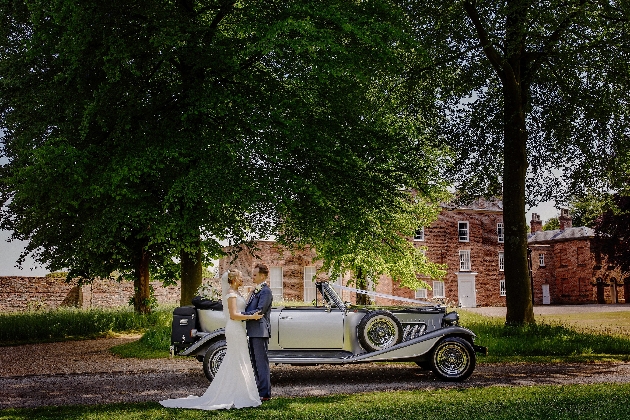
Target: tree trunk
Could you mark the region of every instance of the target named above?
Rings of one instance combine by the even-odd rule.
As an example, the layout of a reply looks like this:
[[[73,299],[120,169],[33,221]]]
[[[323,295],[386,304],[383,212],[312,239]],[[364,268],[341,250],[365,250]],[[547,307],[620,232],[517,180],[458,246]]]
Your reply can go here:
[[[149,272],[150,254],[146,248],[142,246],[136,262],[136,270],[134,282],[134,311],[143,314],[151,313],[150,273]]]
[[[197,248],[194,252],[189,252],[182,250],[180,254],[181,264],[181,283],[180,306],[190,305],[197,289],[202,284],[202,256],[200,242],[196,243]]]
[[[366,274],[365,276],[364,272],[361,267],[358,267],[356,271],[356,283],[357,289],[364,290],[368,289]],[[369,296],[365,294],[357,293],[357,305],[371,305],[372,302]]]
[[[534,322],[531,284],[528,267],[527,252],[527,227],[525,215],[525,185],[528,162],[526,150],[526,144],[527,136],[525,122],[525,114],[521,90],[504,88],[504,161],[503,184],[503,204],[505,235],[505,265],[506,299],[507,312],[506,317],[506,324],[522,325]]]
[[[528,165],[527,150],[527,136],[525,115],[528,97],[527,75],[529,63],[525,57],[525,32],[528,3],[517,0],[507,1],[505,56],[504,60],[495,60],[495,66],[503,85],[504,111],[504,158],[503,181],[503,206],[505,233],[504,247],[506,295],[506,325],[521,325],[535,322],[532,303],[532,295],[527,252],[527,226],[525,216],[525,188]]]

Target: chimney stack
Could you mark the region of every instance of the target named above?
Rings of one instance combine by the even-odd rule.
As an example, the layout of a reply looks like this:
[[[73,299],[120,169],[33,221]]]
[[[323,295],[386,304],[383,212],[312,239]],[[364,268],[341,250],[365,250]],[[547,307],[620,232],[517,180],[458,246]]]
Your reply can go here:
[[[543,225],[539,214],[535,213],[532,213],[532,218],[530,224],[530,230],[532,234],[543,230],[542,227]]]
[[[572,218],[569,213],[569,209],[561,209],[561,213],[558,219],[560,227],[560,230],[563,231],[568,228],[572,228]]]

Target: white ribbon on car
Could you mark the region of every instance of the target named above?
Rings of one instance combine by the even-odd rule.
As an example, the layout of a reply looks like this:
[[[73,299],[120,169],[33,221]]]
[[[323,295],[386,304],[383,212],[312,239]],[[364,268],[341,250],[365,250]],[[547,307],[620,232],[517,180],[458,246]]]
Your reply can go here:
[[[343,290],[349,291],[370,296],[383,298],[411,303],[416,303],[426,305],[436,305],[428,301],[407,298],[391,295],[380,293],[363,290],[340,285],[335,283],[328,283],[333,287],[338,289]]]

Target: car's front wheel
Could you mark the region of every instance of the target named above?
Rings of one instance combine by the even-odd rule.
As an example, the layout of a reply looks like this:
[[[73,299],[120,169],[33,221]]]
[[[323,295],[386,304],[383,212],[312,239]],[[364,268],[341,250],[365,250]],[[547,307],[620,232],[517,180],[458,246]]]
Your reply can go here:
[[[400,343],[403,337],[403,331],[402,326],[396,317],[389,312],[385,311],[374,311],[365,315],[360,322],[357,328],[358,339],[362,347],[368,351],[376,351],[384,349]]]
[[[451,381],[458,381],[466,379],[473,373],[476,362],[476,356],[472,345],[465,339],[458,337],[446,337],[438,342],[432,352],[431,359],[432,369],[437,376],[444,380]]]
[[[205,354],[203,361],[203,367],[204,373],[208,380],[212,382],[218,371],[221,364],[226,353],[227,345],[225,340],[218,340],[211,344]]]

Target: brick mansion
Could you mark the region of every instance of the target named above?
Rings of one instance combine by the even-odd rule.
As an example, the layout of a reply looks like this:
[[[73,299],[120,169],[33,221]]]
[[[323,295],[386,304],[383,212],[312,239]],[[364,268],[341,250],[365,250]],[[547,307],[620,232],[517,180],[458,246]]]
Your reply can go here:
[[[449,303],[463,307],[492,306],[505,306],[504,241],[503,209],[500,201],[479,200],[467,207],[443,206],[437,220],[429,226],[419,227],[413,240],[416,245],[425,247],[427,257],[432,261],[447,265],[447,275],[438,281],[429,280],[432,289],[411,290],[398,287],[391,279],[382,276],[377,283],[376,292],[400,297]],[[606,265],[591,249],[591,241],[594,237],[594,231],[586,227],[573,227],[567,210],[563,209],[559,218],[560,230],[543,231],[540,217],[534,213],[530,222],[531,232],[528,239],[533,289],[534,305],[549,304],[623,303],[630,294],[630,277],[623,278],[619,269]],[[270,266],[270,283],[275,300],[311,301],[315,293],[313,278],[328,279],[318,271],[322,264],[315,259],[315,250],[292,252],[273,241],[257,241],[255,253],[241,252],[235,260],[220,260],[220,271],[230,268],[239,268],[247,279],[255,263],[261,261]],[[388,299],[376,297],[376,304],[396,304]],[[344,300],[353,300],[349,292],[344,292]],[[345,285],[347,278],[334,280]]]
[[[505,306],[504,247],[504,230],[502,202],[479,200],[467,207],[443,206],[437,220],[429,226],[419,227],[413,239],[414,244],[426,248],[426,254],[430,261],[447,265],[447,274],[440,280],[425,279],[432,288],[415,290],[398,287],[390,278],[383,276],[377,282],[376,293],[414,299],[435,301],[465,307],[490,306]],[[595,235],[592,229],[585,227],[573,227],[571,217],[566,209],[562,209],[559,218],[560,229],[543,231],[539,214],[532,214],[528,243],[532,276],[534,305],[559,304],[591,304],[630,303],[630,278],[598,256],[590,247]],[[66,283],[63,278],[39,277],[0,277],[0,311],[13,311],[39,307],[73,306],[85,308],[125,306],[133,292],[133,284],[129,282],[117,282],[103,279],[87,285],[78,286]],[[276,301],[312,301],[315,297],[314,278],[331,281],[325,274],[318,271],[321,266],[312,249],[293,253],[273,241],[258,241],[254,253],[243,251],[234,260],[226,258],[219,261],[220,273],[229,268],[238,268],[244,273],[245,285],[251,285],[250,275],[257,261],[265,262],[270,268],[270,284]],[[170,305],[179,302],[179,286],[164,287],[155,280],[152,284],[158,302]],[[401,304],[391,299],[377,296],[375,303],[380,305]],[[346,291],[341,294],[344,300],[355,301],[357,294]],[[345,286],[349,280],[347,276],[333,281]]]

